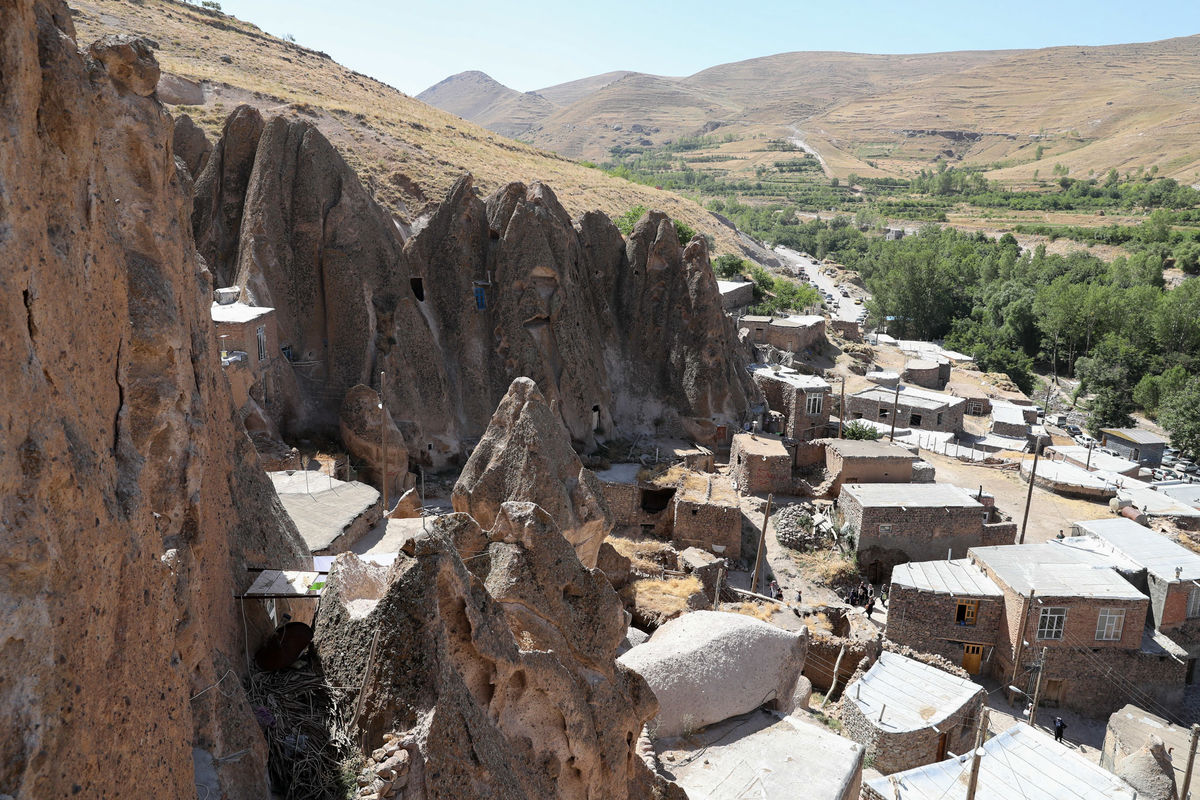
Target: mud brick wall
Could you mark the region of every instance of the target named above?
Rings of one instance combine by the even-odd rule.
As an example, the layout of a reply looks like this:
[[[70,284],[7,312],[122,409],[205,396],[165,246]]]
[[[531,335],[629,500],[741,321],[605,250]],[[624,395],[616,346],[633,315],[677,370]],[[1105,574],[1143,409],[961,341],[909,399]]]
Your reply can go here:
[[[953,558],[966,557],[967,549],[984,544],[984,509],[977,506],[921,507],[880,506],[863,508],[858,499],[843,491],[839,500],[839,506],[854,535],[859,561],[865,565],[878,560],[883,570],[889,573],[894,565],[905,562],[944,559],[949,549]],[[891,525],[890,530],[880,531],[881,526]]]
[[[964,643],[984,645],[981,671],[986,673],[1004,621],[1004,603],[1001,598],[981,596],[957,596],[920,590],[916,588],[891,584],[888,598],[888,619],[885,635],[890,641],[922,651],[943,656],[955,664],[962,664]],[[957,607],[960,600],[978,600],[975,626],[959,625],[956,621]]]
[[[672,533],[672,543],[680,550],[690,547],[695,547],[735,561],[741,557],[742,514],[738,506],[676,499],[674,506],[674,521]],[[714,545],[723,549],[717,550]]]
[[[960,755],[971,748],[986,693],[982,687],[969,700],[943,721],[938,723],[936,731],[932,726],[913,731],[893,731],[879,725],[853,700],[856,685],[850,684],[840,705],[840,718],[843,724],[842,735],[864,745],[866,761],[882,774],[889,774],[933,763],[938,760],[940,731],[947,733],[946,750]]]

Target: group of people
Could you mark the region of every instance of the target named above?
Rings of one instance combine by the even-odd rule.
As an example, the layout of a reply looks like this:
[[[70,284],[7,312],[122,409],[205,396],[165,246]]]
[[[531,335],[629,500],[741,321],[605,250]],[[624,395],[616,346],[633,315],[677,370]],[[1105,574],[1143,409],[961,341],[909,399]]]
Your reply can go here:
[[[874,586],[863,581],[860,581],[859,585],[851,590],[846,598],[848,603],[853,606],[863,606],[869,619],[874,611],[876,600]],[[886,596],[882,600],[886,603]]]

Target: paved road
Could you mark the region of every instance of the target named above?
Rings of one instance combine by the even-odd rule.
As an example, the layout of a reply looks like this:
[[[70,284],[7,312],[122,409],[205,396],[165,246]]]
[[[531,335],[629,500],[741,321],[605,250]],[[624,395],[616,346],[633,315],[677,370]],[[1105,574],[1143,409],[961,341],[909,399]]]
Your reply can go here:
[[[856,321],[864,306],[853,303],[856,297],[861,297],[865,300],[869,298],[868,293],[858,287],[847,284],[851,297],[842,297],[834,279],[822,272],[822,265],[814,259],[804,257],[798,252],[782,246],[777,246],[773,251],[787,265],[805,268],[809,280],[817,283],[821,292],[830,292],[838,303],[838,308],[832,311],[834,318],[849,321]]]

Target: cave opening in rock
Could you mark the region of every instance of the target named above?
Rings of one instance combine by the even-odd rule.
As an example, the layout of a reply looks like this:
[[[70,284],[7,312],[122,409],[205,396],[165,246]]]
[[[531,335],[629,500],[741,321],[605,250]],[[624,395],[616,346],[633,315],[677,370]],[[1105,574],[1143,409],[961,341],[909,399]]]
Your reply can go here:
[[[640,497],[640,505],[643,511],[650,513],[658,513],[666,509],[676,492],[676,488],[668,488],[664,489],[642,489]]]
[[[410,278],[410,285],[414,295],[419,302],[424,302],[425,298],[425,294],[423,284],[423,279],[419,277]]]

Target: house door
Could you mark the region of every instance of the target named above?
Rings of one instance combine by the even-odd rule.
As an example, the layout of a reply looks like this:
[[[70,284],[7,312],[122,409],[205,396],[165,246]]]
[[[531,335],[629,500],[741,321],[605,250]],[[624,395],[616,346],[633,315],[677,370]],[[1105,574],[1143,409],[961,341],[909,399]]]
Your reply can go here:
[[[1065,681],[1062,679],[1046,679],[1039,705],[1044,705],[1052,707],[1056,707],[1060,706],[1063,697]]]
[[[962,666],[969,674],[974,675],[979,674],[981,663],[982,645],[964,644]]]
[[[941,761],[945,759],[947,754],[947,745],[948,733],[944,732],[939,735],[937,749],[937,755],[935,761]]]

